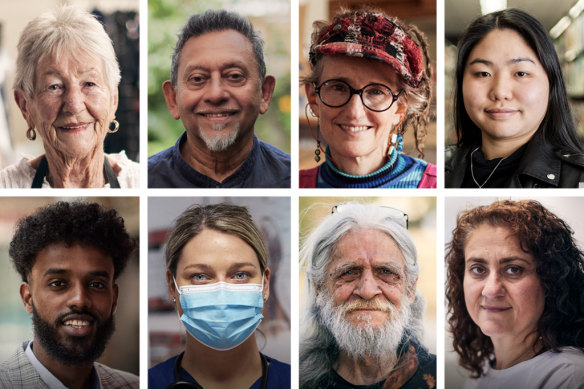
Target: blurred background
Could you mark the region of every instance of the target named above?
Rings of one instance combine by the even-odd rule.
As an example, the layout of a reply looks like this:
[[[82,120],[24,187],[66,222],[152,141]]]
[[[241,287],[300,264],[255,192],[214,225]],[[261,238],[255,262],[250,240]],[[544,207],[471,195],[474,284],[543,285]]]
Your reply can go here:
[[[584,140],[584,13],[584,0],[557,0],[551,1],[541,0],[445,0],[445,33],[446,37],[444,58],[445,64],[445,145],[456,144],[456,136],[453,124],[453,108],[457,49],[456,44],[470,23],[482,14],[481,9],[481,3],[496,9],[485,8],[485,13],[507,8],[519,8],[528,12],[540,21],[550,33],[560,60],[573,116],[577,126],[580,138]]]
[[[435,97],[436,79],[436,0],[415,0],[411,1],[393,0],[299,0],[299,73],[301,77],[310,73],[310,66],[308,57],[313,29],[312,22],[319,20],[330,20],[342,7],[350,9],[359,9],[365,6],[373,7],[383,10],[386,14],[398,17],[408,23],[416,25],[426,36],[429,43],[430,56],[434,65],[433,86],[434,94],[431,101],[431,120],[427,128],[428,133],[424,140],[425,147],[423,160],[436,164],[436,101]],[[316,140],[310,135],[309,124],[315,132],[318,125],[317,118],[305,115],[305,108],[307,101],[303,85],[299,87],[299,169],[308,169],[318,165],[314,160],[314,151],[316,147]],[[413,132],[404,134],[404,144],[403,153],[418,158],[418,152],[415,147]],[[327,143],[321,138],[321,144],[324,149]],[[323,157],[319,163],[325,162]]]
[[[290,242],[290,197],[171,197],[149,197],[148,202],[148,308],[149,353],[148,368],[184,351],[186,331],[169,297],[166,281],[165,244],[175,220],[185,209],[194,204],[207,205],[225,202],[247,207],[255,223],[263,234],[266,246],[269,252],[269,266],[271,271],[270,284],[270,295],[264,307],[264,318],[260,324],[256,333],[256,338],[260,352],[290,364],[290,257],[291,253]]]
[[[125,150],[129,158],[135,161],[139,160],[139,17],[139,0],[45,0],[41,2],[34,0],[0,1],[0,168],[19,161],[23,155],[31,155],[35,157],[45,153],[39,136],[34,142],[26,139],[27,124],[13,98],[13,85],[15,73],[18,40],[27,23],[33,19],[61,4],[73,4],[94,14],[103,24],[106,31],[112,40],[121,70],[121,80],[119,86],[119,101],[116,119],[120,124],[120,129],[117,133],[107,135],[105,142],[105,152],[112,153]]]
[[[8,255],[8,249],[18,220],[35,212],[39,208],[60,201],[73,201],[78,199],[67,197],[0,197],[0,362],[7,360],[25,340],[32,340],[33,334],[31,315],[26,312],[19,294],[21,279]],[[114,368],[139,374],[139,262],[138,249],[131,256],[124,272],[118,277],[119,293],[117,311],[115,315],[116,328],[102,356],[98,361]],[[127,232],[137,240],[139,236],[139,197],[83,197],[84,202],[96,202],[107,208],[114,208],[124,220]]]
[[[581,250],[584,249],[584,220],[581,216],[581,212],[574,211],[584,209],[584,198],[570,197],[523,197],[515,196],[511,197],[507,196],[495,197],[490,196],[488,197],[449,197],[445,198],[445,229],[444,231],[446,244],[452,240],[452,232],[456,225],[456,218],[458,213],[463,210],[472,208],[483,205],[487,205],[499,200],[535,200],[540,202],[543,206],[563,220],[571,227],[575,234],[575,240]],[[448,325],[446,320],[445,325],[445,345],[444,349],[445,353],[445,388],[453,389],[462,388],[465,380],[471,373],[458,365],[458,356],[453,350],[451,333],[448,330]]]
[[[264,55],[268,74],[276,77],[276,85],[269,109],[264,115],[259,115],[255,125],[255,133],[262,140],[290,154],[290,2],[286,0],[209,0],[203,1],[181,0],[149,0],[148,51],[148,157],[173,145],[184,131],[181,120],[175,121],[169,113],[162,90],[162,83],[170,78],[171,56],[177,41],[177,34],[191,15],[201,13],[209,9],[223,9],[236,12],[249,18],[264,41]]]
[[[424,343],[429,349],[431,353],[436,353],[436,272],[437,265],[436,258],[436,201],[434,197],[299,197],[299,214],[300,222],[299,229],[301,246],[306,237],[316,228],[326,216],[330,215],[333,206],[341,203],[348,202],[372,203],[381,206],[387,206],[399,209],[408,214],[409,220],[408,230],[416,246],[418,254],[418,263],[420,267],[420,274],[417,284],[417,288],[422,294],[426,303],[426,309],[423,317],[424,329]],[[307,305],[306,298],[306,269],[301,266],[299,278],[299,295],[300,322],[302,323]]]

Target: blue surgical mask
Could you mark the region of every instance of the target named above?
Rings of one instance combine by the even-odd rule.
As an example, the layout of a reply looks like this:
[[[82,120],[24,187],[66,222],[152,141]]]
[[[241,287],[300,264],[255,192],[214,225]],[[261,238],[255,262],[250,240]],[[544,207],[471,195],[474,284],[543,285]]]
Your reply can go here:
[[[209,347],[218,350],[228,350],[238,346],[251,336],[263,318],[261,312],[263,305],[263,276],[261,284],[234,284],[223,282],[201,285],[176,286],[180,296],[180,301],[183,313],[180,319],[189,333],[200,342]]]

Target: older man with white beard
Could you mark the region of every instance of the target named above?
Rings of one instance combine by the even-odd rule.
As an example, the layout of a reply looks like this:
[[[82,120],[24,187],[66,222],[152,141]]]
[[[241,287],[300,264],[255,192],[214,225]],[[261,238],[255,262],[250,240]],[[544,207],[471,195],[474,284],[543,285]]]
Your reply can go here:
[[[305,239],[300,258],[305,262],[307,270],[309,304],[300,349],[300,388],[434,388],[436,381],[436,359],[420,342],[422,330],[421,318],[424,306],[423,297],[415,290],[419,272],[416,248],[407,230],[407,215],[400,210],[368,204],[351,203],[335,206],[332,213]]]

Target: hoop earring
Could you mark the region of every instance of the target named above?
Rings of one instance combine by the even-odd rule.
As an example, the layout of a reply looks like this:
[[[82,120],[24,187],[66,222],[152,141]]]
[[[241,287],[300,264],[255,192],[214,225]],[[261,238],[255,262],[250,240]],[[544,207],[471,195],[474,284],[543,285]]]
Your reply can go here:
[[[36,138],[36,132],[33,126],[26,131],[26,136],[29,140],[34,141]]]
[[[111,134],[112,133],[114,133],[118,131],[120,126],[118,121],[114,119],[111,123],[110,122],[109,128],[107,132]],[[112,123],[114,126],[114,128],[112,128]]]

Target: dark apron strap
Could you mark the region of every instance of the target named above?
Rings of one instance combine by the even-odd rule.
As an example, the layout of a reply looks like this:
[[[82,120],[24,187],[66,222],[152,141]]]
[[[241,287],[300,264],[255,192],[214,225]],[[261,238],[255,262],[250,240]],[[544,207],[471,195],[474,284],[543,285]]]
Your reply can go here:
[[[45,178],[48,172],[48,163],[45,155],[43,157],[35,174],[31,188],[41,188],[43,184]],[[120,188],[120,184],[106,156],[104,158],[104,171],[111,188]]]
[[[118,180],[113,170],[113,169],[108,160],[107,157],[104,157],[104,169],[107,179],[107,180],[110,184],[110,188],[121,188]]]
[[[38,169],[36,171],[31,188],[42,188],[43,183],[44,179],[47,174],[48,170],[48,164],[47,160],[45,156],[44,155],[40,162]]]

